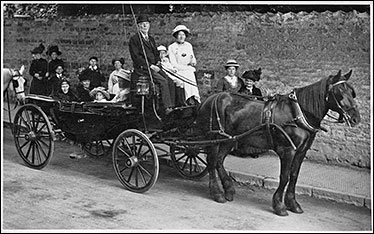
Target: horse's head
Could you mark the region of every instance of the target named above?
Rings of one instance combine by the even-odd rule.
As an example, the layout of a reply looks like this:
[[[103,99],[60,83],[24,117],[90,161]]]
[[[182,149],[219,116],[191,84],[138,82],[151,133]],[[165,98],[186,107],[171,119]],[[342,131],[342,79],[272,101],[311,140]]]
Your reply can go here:
[[[12,82],[14,90],[16,94],[17,100],[23,103],[25,98],[25,86],[27,82],[27,80],[23,78],[23,73],[25,69],[25,67],[23,64],[20,69],[17,71],[13,71],[12,69]]]
[[[350,77],[352,73],[352,69],[346,74],[342,76],[340,69],[338,74],[334,76],[334,75],[330,76],[328,80],[328,92],[326,98],[328,108],[338,113],[344,120],[349,126],[353,126],[357,125],[360,121],[360,115],[355,100],[356,94],[352,86],[349,84],[347,82]]]

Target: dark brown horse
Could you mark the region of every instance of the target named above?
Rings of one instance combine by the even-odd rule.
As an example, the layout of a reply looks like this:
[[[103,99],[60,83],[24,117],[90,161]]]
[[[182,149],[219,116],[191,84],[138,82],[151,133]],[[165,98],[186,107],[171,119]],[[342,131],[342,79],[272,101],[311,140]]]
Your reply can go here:
[[[206,148],[208,165],[210,194],[215,201],[222,203],[227,201],[232,201],[235,191],[232,180],[228,175],[223,165],[226,156],[232,149],[236,148],[245,154],[269,150],[273,150],[279,155],[281,167],[279,185],[272,199],[272,206],[276,214],[282,216],[288,215],[287,209],[298,214],[304,212],[295,198],[295,189],[301,165],[307,152],[310,148],[319,130],[324,130],[320,123],[329,110],[337,112],[343,117],[349,126],[356,126],[360,121],[360,115],[355,102],[355,91],[347,82],[352,73],[352,71],[341,77],[341,70],[336,75],[332,75],[308,86],[296,89],[288,95],[276,95],[273,99],[266,102],[257,100],[245,95],[229,93],[218,93],[207,98],[199,108],[196,121],[197,126],[200,126],[208,139],[234,139],[226,141],[221,141],[217,144]],[[224,192],[219,187],[216,170],[221,181]],[[284,190],[288,184],[287,189],[284,196]]]

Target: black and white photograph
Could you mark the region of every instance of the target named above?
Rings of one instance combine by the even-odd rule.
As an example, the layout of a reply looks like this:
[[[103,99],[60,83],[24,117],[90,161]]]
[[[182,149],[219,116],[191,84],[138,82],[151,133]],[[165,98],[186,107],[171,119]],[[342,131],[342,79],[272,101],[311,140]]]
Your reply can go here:
[[[41,233],[45,232],[82,233],[134,232],[205,233],[275,232],[280,233],[373,232],[372,198],[373,194],[373,1],[69,1],[1,1],[2,126],[1,131],[1,233]]]

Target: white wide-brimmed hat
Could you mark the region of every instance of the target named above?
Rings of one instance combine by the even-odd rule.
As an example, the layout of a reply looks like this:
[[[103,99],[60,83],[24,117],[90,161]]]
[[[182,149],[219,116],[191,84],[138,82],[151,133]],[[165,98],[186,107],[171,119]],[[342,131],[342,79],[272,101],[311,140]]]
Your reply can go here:
[[[180,31],[184,31],[186,35],[186,36],[190,34],[190,30],[184,25],[179,25],[175,27],[172,32],[172,34],[175,38],[176,33]]]
[[[239,66],[240,65],[236,62],[237,61],[233,59],[229,59],[226,63],[225,66],[226,70],[228,67],[234,67],[238,68]]]
[[[167,48],[165,46],[161,45],[157,47],[157,50],[160,51],[167,51]]]
[[[108,91],[106,91],[104,87],[98,87],[94,88],[94,89],[90,91],[90,95],[93,97],[95,97],[98,92],[100,92],[104,95],[107,100],[111,99],[110,98],[110,93],[109,95]]]

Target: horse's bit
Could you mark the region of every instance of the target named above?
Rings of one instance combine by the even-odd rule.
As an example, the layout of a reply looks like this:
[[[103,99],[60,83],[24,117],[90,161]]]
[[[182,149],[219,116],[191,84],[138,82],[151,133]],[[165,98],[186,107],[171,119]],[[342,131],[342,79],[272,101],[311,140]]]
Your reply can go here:
[[[345,121],[348,125],[350,128],[351,126],[351,125],[349,121],[351,118],[349,114],[343,108],[340,104],[335,95],[334,92],[331,92],[333,88],[337,85],[348,82],[345,80],[341,80],[343,81],[338,81],[337,83],[329,85],[328,92],[331,93],[338,108],[340,110],[343,117]],[[328,101],[328,96],[329,98],[328,94],[326,97],[326,101]],[[328,115],[329,117],[333,118],[335,117],[331,117],[333,116]]]

